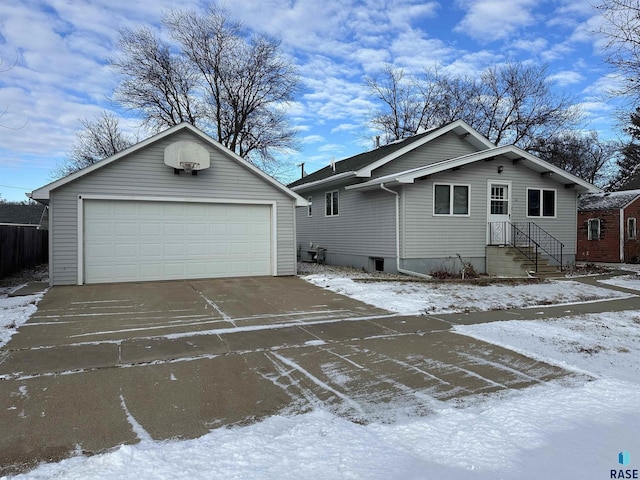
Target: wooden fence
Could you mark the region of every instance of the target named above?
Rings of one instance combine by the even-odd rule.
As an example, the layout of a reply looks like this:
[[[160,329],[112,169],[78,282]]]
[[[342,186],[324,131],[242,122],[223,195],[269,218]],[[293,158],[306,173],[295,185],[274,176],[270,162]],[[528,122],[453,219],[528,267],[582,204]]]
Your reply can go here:
[[[24,227],[0,225],[0,278],[4,277],[26,268],[31,268],[37,265],[48,262],[48,230],[39,230],[33,227]]]

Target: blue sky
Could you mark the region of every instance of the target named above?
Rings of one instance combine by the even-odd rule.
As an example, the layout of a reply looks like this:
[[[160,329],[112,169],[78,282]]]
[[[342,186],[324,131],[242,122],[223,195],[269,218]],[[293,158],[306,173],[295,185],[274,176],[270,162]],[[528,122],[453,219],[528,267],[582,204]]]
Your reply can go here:
[[[598,27],[601,18],[588,0],[453,0],[429,1],[405,0],[237,0],[221,3],[231,14],[251,28],[281,37],[283,51],[299,68],[303,90],[290,108],[291,122],[299,130],[302,149],[290,156],[289,180],[294,180],[300,171],[294,164],[304,161],[309,173],[328,164],[332,158],[338,160],[373,147],[374,132],[367,127],[366,117],[376,106],[363,83],[365,76],[375,74],[386,63],[390,63],[416,74],[428,66],[440,65],[441,71],[472,76],[487,65],[516,60],[549,65],[548,74],[559,86],[575,95],[586,114],[587,128],[599,131],[606,138],[616,137],[614,113],[616,105],[606,97],[607,89],[615,85],[617,78],[601,57],[602,40],[589,33]],[[145,24],[157,29],[163,11],[173,8],[200,8],[208,2],[184,0],[178,3],[167,0],[18,0],[0,2],[0,110],[0,123],[0,147],[0,197],[11,200],[25,199],[24,194],[51,181],[51,170],[64,159],[80,127],[79,119],[93,118],[106,109],[126,118],[120,124],[143,139],[149,134],[139,128],[138,121],[108,100],[118,79],[104,60],[114,51],[119,29]]]

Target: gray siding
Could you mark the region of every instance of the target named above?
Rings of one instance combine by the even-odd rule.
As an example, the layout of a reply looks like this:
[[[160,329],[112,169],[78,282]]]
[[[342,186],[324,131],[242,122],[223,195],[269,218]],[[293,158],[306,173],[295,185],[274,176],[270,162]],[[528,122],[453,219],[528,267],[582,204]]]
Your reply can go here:
[[[296,273],[295,256],[295,233],[293,199],[238,163],[202,141],[190,132],[182,131],[163,139],[84,176],[51,192],[50,203],[54,213],[51,218],[52,258],[51,283],[57,285],[77,283],[78,264],[77,211],[77,195],[99,195],[175,197],[238,200],[277,201],[277,274],[282,275],[291,275]],[[195,140],[207,148],[211,155],[211,167],[202,171],[196,176],[174,175],[173,170],[165,165],[163,158],[164,148],[176,140]]]
[[[511,182],[511,222],[534,222],[565,244],[564,251],[567,255],[575,255],[576,247],[575,229],[577,212],[577,196],[574,190],[569,189],[549,178],[544,177],[522,165],[514,165],[509,161],[497,159],[489,162],[482,161],[465,167],[458,171],[443,172],[432,177],[403,187],[402,206],[402,256],[406,259],[442,259],[460,254],[463,258],[485,257],[488,216],[488,180]],[[459,216],[444,217],[433,215],[433,183],[441,183],[470,184],[470,217]],[[548,188],[556,190],[557,201],[556,218],[526,218],[527,188]],[[497,173],[497,165],[502,165],[505,169],[501,174]]]
[[[469,143],[453,132],[449,132],[406,154],[401,157],[396,159],[377,169],[373,173],[373,177],[379,177],[420,167],[440,161],[470,154],[479,151]]]
[[[313,196],[312,217],[308,217],[306,208],[297,208],[298,243],[304,256],[310,243],[327,248],[327,258],[330,263],[346,264],[345,261],[338,261],[339,258],[347,258],[352,256],[390,258],[395,258],[395,199],[393,195],[383,191],[355,192],[339,188],[339,216],[325,217],[325,192],[338,189],[336,187],[305,192],[303,198]]]

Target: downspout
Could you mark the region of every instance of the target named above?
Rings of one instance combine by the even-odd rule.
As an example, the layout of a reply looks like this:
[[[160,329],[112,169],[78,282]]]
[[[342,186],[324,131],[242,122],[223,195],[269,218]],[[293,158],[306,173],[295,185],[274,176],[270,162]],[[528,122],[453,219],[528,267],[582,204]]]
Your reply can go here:
[[[415,276],[427,279],[431,279],[432,277],[428,275],[421,273],[407,270],[400,267],[400,229],[399,206],[399,193],[384,186],[384,182],[380,184],[381,189],[396,196],[395,197],[396,237],[396,267],[398,272],[403,274]]]
[[[624,263],[625,259],[624,256],[625,230],[624,207],[620,209],[620,263]]]

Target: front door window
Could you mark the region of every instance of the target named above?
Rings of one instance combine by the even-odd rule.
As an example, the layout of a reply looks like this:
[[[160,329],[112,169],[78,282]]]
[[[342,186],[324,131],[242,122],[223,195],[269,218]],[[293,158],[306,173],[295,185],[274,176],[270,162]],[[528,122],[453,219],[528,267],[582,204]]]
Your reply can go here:
[[[508,215],[508,191],[507,186],[499,185],[491,185],[491,200],[490,209],[492,215]]]

